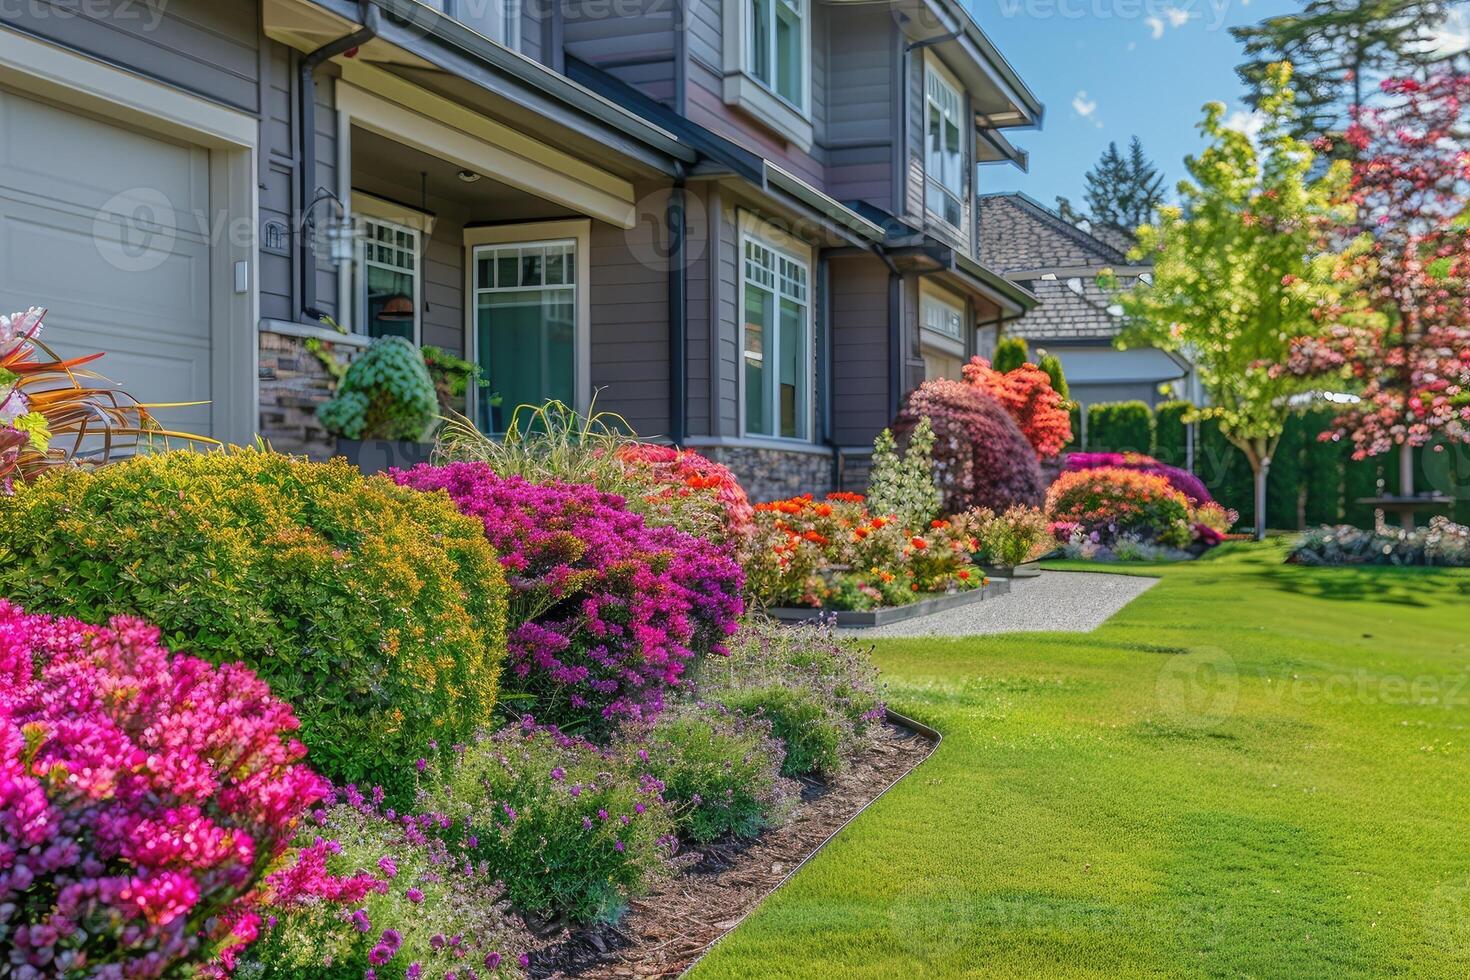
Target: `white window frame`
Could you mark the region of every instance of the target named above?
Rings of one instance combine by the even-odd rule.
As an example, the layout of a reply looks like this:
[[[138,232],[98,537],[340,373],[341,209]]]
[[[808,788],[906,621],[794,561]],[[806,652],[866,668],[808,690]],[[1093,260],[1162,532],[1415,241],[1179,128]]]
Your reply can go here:
[[[746,71],[776,98],[802,113],[807,112],[809,100],[811,51],[810,46],[810,0],[728,0],[742,4],[745,19],[744,28],[746,39]],[[798,97],[793,99],[781,93],[777,72],[780,61],[777,50],[781,7],[795,15],[799,26],[798,40],[800,60],[797,70]],[[766,40],[766,51],[769,62],[765,67],[756,63],[756,43],[755,6],[758,1],[768,3],[771,13]],[[760,78],[762,67],[766,69],[767,79]]]
[[[770,0],[772,16],[768,41],[772,63],[770,84],[757,78],[755,73],[754,0],[727,0],[722,5],[722,63],[723,73],[722,98],[726,104],[737,108],[804,152],[812,151],[815,138],[810,108],[812,85],[812,0]],[[784,4],[798,14],[801,26],[799,79],[800,99],[794,102],[777,93],[774,82],[775,62],[776,8]]]
[[[466,359],[479,365],[479,352],[476,331],[478,301],[476,252],[481,248],[571,243],[575,250],[576,275],[573,286],[575,315],[573,381],[575,410],[586,413],[591,405],[590,300],[590,219],[571,219],[562,221],[528,223],[464,229],[465,258],[464,349]],[[470,419],[478,419],[478,402],[481,392],[471,385],[467,407]]]
[[[441,12],[485,37],[513,50],[519,50],[521,37],[521,23],[522,7],[521,0],[419,0],[428,6]],[[486,15],[491,7],[500,7],[494,20],[488,25]],[[485,25],[497,29],[487,33],[484,29]]]
[[[738,413],[741,436],[792,443],[809,443],[813,441],[815,406],[815,316],[813,299],[814,283],[810,248],[795,242],[756,219],[741,212],[738,242],[738,338],[739,366],[738,373],[740,398]],[[803,303],[803,326],[805,335],[802,353],[801,376],[805,381],[804,404],[798,407],[798,435],[780,436],[779,403],[774,396],[776,373],[766,370],[767,390],[761,396],[768,399],[773,433],[751,432],[747,427],[747,398],[752,397],[746,388],[746,363],[751,354],[746,349],[746,290],[751,281],[747,274],[747,243],[769,251],[774,258],[772,286],[755,281],[756,287],[769,289],[778,314],[773,317],[773,330],[760,357],[767,358],[767,352],[780,350],[779,301],[784,297]],[[783,261],[804,273],[804,296],[788,295],[784,290]]]
[[[424,237],[419,229],[393,220],[372,215],[358,215],[359,234],[355,264],[355,301],[353,319],[355,326],[354,332],[366,336],[368,329],[368,268],[372,266],[412,276],[413,326],[411,341],[417,346],[422,343]],[[376,242],[370,233],[370,225],[410,236],[415,265],[412,270],[385,264],[367,256],[367,249]]]
[[[972,326],[972,316],[965,298],[939,287],[927,279],[920,279],[919,286],[920,349],[925,361],[926,378],[931,374],[931,360],[936,358],[955,359],[962,365],[968,360],[967,336]],[[958,324],[958,335],[945,328],[936,329],[932,324],[942,320]]]
[[[926,213],[946,226],[962,232],[970,186],[971,141],[966,134],[974,127],[966,125],[966,102],[963,88],[949,71],[932,55],[924,60],[924,111],[923,115],[925,188],[924,201]],[[960,155],[954,184],[949,183],[944,173],[935,174],[931,166],[930,151],[933,135],[930,129],[931,112],[934,107],[939,109],[942,127],[952,107],[960,144]],[[930,203],[931,189],[956,201],[959,213],[959,222],[950,222],[941,209],[937,210]]]

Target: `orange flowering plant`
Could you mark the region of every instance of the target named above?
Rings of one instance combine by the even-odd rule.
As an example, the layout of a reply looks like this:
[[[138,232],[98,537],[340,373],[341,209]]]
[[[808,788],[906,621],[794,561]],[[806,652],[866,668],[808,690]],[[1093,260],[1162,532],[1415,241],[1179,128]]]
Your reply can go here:
[[[746,568],[748,600],[754,605],[795,605],[842,609],[865,609],[902,604],[931,594],[963,590],[985,584],[971,557],[978,547],[974,517],[967,514],[915,528],[895,516],[871,513],[861,495],[840,493],[820,499],[807,495],[755,505],[756,533],[742,560]]]

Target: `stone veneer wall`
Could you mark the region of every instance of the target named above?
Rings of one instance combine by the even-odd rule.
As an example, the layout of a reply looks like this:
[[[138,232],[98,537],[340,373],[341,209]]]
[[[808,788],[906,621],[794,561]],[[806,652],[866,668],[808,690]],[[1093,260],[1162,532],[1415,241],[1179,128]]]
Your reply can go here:
[[[277,451],[324,461],[335,452],[335,437],[325,431],[316,417],[316,407],[331,398],[336,383],[322,362],[308,349],[303,338],[261,330],[259,358],[260,435]],[[344,344],[330,346],[339,358],[349,359],[357,348]]]
[[[703,455],[730,468],[752,501],[759,502],[781,499],[806,493],[824,495],[832,490],[832,457],[825,452],[797,452],[761,447],[695,445],[691,447]]]

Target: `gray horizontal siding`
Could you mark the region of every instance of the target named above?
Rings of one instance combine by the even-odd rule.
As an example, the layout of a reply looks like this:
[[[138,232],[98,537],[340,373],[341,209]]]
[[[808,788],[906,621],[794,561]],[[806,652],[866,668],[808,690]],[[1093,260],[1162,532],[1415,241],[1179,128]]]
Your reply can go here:
[[[664,234],[662,227],[647,221],[628,231],[594,221],[591,230],[590,278],[591,354],[592,386],[598,393],[597,408],[621,415],[642,436],[657,436],[669,432],[669,367],[667,281],[666,265],[647,259],[666,251],[653,237]]]
[[[29,0],[4,5],[4,24],[250,113],[257,112],[259,9],[255,0],[170,0],[166,3],[137,0]]]
[[[830,263],[833,373],[833,437],[840,446],[868,445],[888,422],[888,349],[887,300],[889,275],[886,268],[876,259],[866,257],[835,260]]]
[[[601,0],[563,0],[563,45],[567,54],[598,66],[652,98],[672,104],[675,97],[675,60],[674,3],[682,0],[627,0],[618,4],[609,4]]]

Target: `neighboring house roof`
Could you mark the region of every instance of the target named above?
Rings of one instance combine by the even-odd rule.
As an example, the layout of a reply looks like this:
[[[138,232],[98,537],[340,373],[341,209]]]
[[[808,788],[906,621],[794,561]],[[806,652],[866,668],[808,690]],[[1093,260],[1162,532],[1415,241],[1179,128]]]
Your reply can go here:
[[[982,262],[1030,289],[1041,301],[1041,305],[1007,327],[1010,333],[1032,340],[1106,342],[1118,332],[1121,318],[1108,311],[1115,301],[1096,281],[1098,270],[1113,269],[1121,285],[1130,286],[1147,267],[1130,262],[1115,235],[1112,242],[1074,226],[1047,207],[1020,193],[983,195],[980,200],[980,252]]]
[[[980,195],[980,258],[986,264],[1009,274],[1013,272],[1081,267],[1116,267],[1129,265],[1125,250],[1099,236],[1072,225],[1051,209],[1020,193]]]

